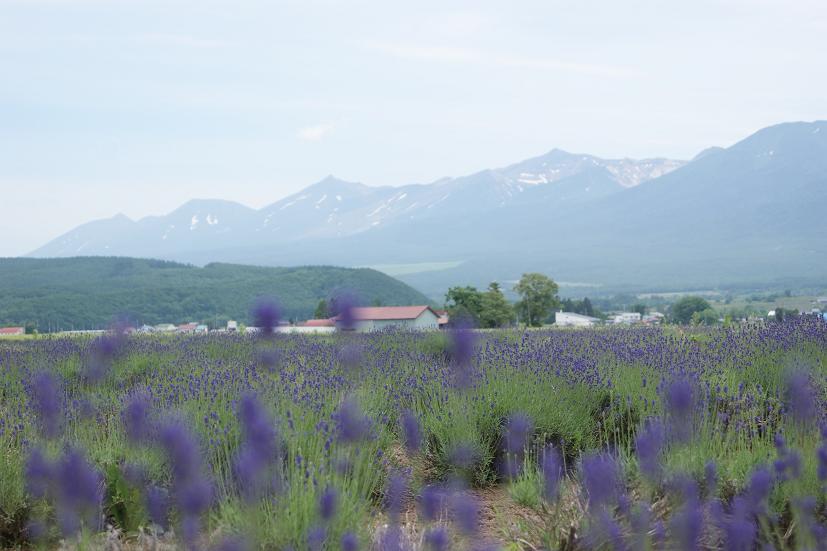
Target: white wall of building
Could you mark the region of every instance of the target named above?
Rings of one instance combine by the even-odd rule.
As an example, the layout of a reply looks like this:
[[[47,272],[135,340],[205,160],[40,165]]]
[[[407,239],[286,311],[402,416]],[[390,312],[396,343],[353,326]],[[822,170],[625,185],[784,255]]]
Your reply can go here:
[[[355,331],[364,332],[379,331],[394,328],[402,330],[436,330],[439,328],[438,323],[438,316],[433,313],[430,309],[425,309],[417,318],[413,319],[383,320],[357,320],[354,325]]]
[[[555,315],[555,325],[575,327],[589,327],[595,325],[596,321],[588,317],[574,313],[564,312],[557,312]]]

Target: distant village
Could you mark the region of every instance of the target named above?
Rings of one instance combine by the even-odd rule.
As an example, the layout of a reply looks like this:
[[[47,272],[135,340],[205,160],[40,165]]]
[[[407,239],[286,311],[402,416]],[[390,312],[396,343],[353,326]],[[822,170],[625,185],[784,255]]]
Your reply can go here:
[[[448,312],[425,305],[413,306],[382,306],[353,308],[347,323],[339,316],[293,323],[281,322],[275,330],[279,333],[292,334],[321,334],[339,331],[371,332],[392,329],[423,331],[436,331],[453,327]],[[656,310],[645,315],[638,312],[617,312],[604,319],[561,310],[555,313],[553,326],[560,327],[581,328],[610,325],[659,325],[665,321],[666,315]],[[230,319],[225,326],[212,329],[206,325],[193,322],[181,324],[165,323],[126,328],[125,332],[132,334],[163,334],[256,333],[260,328],[244,325]],[[20,337],[26,334],[26,327],[1,327],[0,337]],[[74,330],[56,332],[61,335],[103,334],[106,330]],[[822,315],[827,321],[827,313],[815,307],[811,313]],[[818,297],[817,304],[827,307],[827,297]],[[767,313],[767,319],[775,319],[777,313],[773,309]]]

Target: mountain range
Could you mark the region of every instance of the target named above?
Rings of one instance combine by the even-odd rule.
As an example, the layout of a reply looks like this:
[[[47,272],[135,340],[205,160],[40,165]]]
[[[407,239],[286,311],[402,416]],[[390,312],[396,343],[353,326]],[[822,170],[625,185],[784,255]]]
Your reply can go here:
[[[710,147],[688,162],[661,158],[609,160],[558,150],[499,169],[417,185],[373,187],[329,177],[258,211],[229,201],[192,200],[167,215],[133,220],[122,215],[81,225],[29,254],[34,257],[129,256],[169,259],[202,265],[217,261],[264,265],[327,264],[376,267],[438,298],[449,285],[515,281],[524,271],[542,271],[563,282],[564,289],[591,289],[595,292],[623,289],[670,290],[748,285],[818,285],[827,274],[827,121],[784,123],[765,128],[727,148]]]

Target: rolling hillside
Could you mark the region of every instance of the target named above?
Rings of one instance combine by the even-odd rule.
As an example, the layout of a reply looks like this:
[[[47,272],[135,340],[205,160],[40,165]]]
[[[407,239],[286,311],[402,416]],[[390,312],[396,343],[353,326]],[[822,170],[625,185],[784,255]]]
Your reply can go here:
[[[63,328],[103,328],[117,316],[126,315],[134,324],[181,323],[191,321],[220,322],[229,318],[247,322],[250,305],[260,296],[275,296],[281,304],[284,318],[306,319],[311,316],[319,300],[329,298],[344,290],[352,292],[367,304],[377,301],[387,305],[427,304],[429,300],[412,288],[376,270],[313,266],[290,268],[274,268],[221,264],[211,264],[202,268],[165,261],[108,257],[79,257],[62,259],[0,259],[0,325],[13,325],[36,321],[41,331],[56,327]]]

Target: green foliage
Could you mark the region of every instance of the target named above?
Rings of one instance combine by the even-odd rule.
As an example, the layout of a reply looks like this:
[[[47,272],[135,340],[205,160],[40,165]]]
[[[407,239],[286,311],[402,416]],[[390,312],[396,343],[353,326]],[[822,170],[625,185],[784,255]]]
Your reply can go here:
[[[703,298],[696,296],[685,296],[672,305],[670,312],[673,320],[677,323],[684,324],[688,324],[692,321],[692,317],[696,312],[700,312],[711,309],[711,305]]]
[[[203,268],[163,261],[127,258],[84,257],[61,259],[0,259],[0,324],[26,324],[41,331],[100,328],[107,327],[116,317],[125,316],[131,324],[183,323],[193,321],[222,326],[228,318],[249,323],[249,308],[259,296],[273,296],[279,300],[284,318],[307,319],[323,300],[334,296],[341,290],[352,292],[366,304],[379,300],[386,304],[398,305],[429,304],[429,300],[414,289],[375,270],[326,267],[273,268],[222,264],[211,264]]]
[[[543,478],[536,465],[527,460],[522,467],[518,476],[510,485],[508,489],[510,497],[517,503],[523,506],[536,510],[540,510],[542,506]]]
[[[525,273],[513,289],[522,297],[517,306],[523,321],[530,326],[540,326],[555,307],[559,304],[558,293],[558,285],[551,279],[541,273]]]
[[[693,324],[698,325],[714,325],[718,323],[719,317],[718,313],[712,308],[708,308],[701,311],[697,311],[693,313],[691,319]]]
[[[483,328],[494,328],[503,327],[511,324],[514,318],[514,309],[505,297],[498,283],[493,281],[484,293],[471,286],[450,288],[446,295],[446,305],[451,319],[456,320],[469,319],[477,326]]]
[[[328,307],[327,301],[325,299],[321,299],[315,309],[313,316],[314,319],[325,319],[330,317]]]

